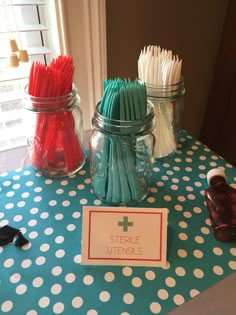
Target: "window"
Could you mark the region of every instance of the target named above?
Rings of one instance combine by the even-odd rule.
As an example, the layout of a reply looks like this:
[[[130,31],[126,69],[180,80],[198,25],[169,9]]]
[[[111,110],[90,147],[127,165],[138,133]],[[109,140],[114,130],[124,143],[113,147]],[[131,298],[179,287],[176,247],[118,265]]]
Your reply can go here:
[[[24,130],[23,119],[24,111],[22,103],[22,99],[24,87],[27,84],[30,68],[33,61],[37,60],[46,64],[50,63],[52,58],[58,56],[60,52],[57,26],[55,5],[54,0],[49,0],[45,1],[41,0],[0,0],[0,40],[1,44],[0,49],[0,151],[20,146],[25,145],[26,141],[24,134]],[[14,42],[18,45],[18,50],[27,50],[29,57],[29,62],[20,62],[18,67],[11,67],[9,59],[11,52],[9,45],[10,42]],[[19,51],[14,53],[19,57]]]
[[[103,81],[106,77],[106,35],[105,0],[4,0],[0,0],[0,116],[0,172],[30,164],[27,155],[26,140],[24,134],[24,126],[22,122],[22,116],[25,112],[21,101],[23,89],[27,83],[31,63],[35,60],[41,60],[48,63],[60,54],[67,54],[73,56],[75,66],[74,81],[78,89],[81,100],[81,108],[83,112],[85,135],[85,147],[91,125],[91,120],[96,104],[101,98]],[[20,35],[22,48],[30,51],[30,63],[21,63],[19,67],[15,68],[8,67],[9,48],[8,44],[9,32],[7,28],[4,10],[8,10],[12,24],[16,23],[14,15],[17,15],[17,25],[10,28],[18,43]],[[43,29],[35,30],[37,24],[42,24]],[[28,30],[30,25],[35,25],[33,29]]]

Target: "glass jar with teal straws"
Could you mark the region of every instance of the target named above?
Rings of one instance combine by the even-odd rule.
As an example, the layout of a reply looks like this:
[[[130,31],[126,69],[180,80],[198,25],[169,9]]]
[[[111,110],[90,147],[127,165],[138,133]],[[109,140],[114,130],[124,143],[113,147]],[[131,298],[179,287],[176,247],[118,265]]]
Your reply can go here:
[[[150,186],[152,171],[152,162],[153,142],[154,138],[152,132],[154,125],[154,113],[152,104],[147,102],[145,85],[136,82],[134,83],[121,81],[117,82],[116,81],[107,83],[102,100],[97,106],[92,121],[93,129],[90,136],[90,163],[92,186],[94,192],[97,196],[101,200],[114,205],[134,205],[141,201],[147,196]],[[125,98],[129,94],[130,98]],[[112,98],[115,102],[110,102]]]

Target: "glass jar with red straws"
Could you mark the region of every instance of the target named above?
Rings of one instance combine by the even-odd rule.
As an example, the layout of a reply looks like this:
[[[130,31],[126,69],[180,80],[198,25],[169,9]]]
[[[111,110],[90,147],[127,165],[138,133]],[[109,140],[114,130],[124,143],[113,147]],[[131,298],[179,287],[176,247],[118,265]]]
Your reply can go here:
[[[29,84],[25,87],[24,102],[24,107],[28,110],[25,115],[27,135],[27,142],[32,165],[35,169],[39,171],[44,175],[50,177],[63,177],[73,174],[83,167],[85,161],[85,157],[83,149],[83,125],[82,112],[79,105],[80,99],[76,86],[73,83],[73,75],[74,69],[72,57],[68,56],[61,56],[53,60],[48,67],[38,62],[33,63],[30,71]]]

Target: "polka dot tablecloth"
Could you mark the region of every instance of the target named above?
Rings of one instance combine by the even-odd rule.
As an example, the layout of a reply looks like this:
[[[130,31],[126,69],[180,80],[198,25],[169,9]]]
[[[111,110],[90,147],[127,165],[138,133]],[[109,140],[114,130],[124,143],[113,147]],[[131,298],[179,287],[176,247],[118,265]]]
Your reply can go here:
[[[182,131],[176,154],[163,161],[154,162],[151,190],[147,198],[137,207],[167,207],[169,211],[168,240],[168,263],[166,268],[105,266],[81,266],[81,226],[83,205],[103,205],[92,192],[88,161],[80,172],[68,178],[58,179],[50,179],[41,176],[29,167],[0,174],[0,226],[9,225],[20,229],[30,242],[23,249],[15,247],[13,243],[0,247],[0,314],[19,315],[40,315],[55,314],[72,315],[76,314],[87,315],[137,315],[164,314],[190,299],[236,270],[236,245],[231,243],[223,243],[214,238],[210,224],[203,194],[207,187],[206,174],[211,168],[220,167],[225,169],[229,184],[236,185],[236,168],[231,165],[198,141]]]

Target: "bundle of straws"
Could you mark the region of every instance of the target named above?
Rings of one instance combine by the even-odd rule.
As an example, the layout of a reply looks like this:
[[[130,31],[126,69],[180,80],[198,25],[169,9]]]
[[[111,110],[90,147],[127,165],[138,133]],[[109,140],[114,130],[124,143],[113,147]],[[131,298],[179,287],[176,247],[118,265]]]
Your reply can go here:
[[[132,134],[128,133],[120,127],[120,134],[112,134],[111,129],[111,125],[107,124],[106,128],[107,132],[105,135],[101,152],[93,154],[94,164],[100,167],[99,173],[95,171],[92,179],[94,191],[98,197],[108,202],[116,204],[126,204],[132,201],[139,201],[143,195],[143,179],[137,174],[136,167],[136,146],[135,129]],[[102,99],[98,108],[98,112],[103,116],[116,121],[119,126],[119,122],[124,125],[127,121],[127,126],[130,126],[129,122],[138,121],[143,121],[147,114],[147,100],[145,84],[138,81],[123,80],[119,79],[104,81],[104,91]]]
[[[180,61],[177,55],[173,55],[172,51],[160,48],[160,46],[147,46],[141,52],[138,61],[138,75],[140,80],[144,81],[147,85],[148,94],[149,96],[149,84],[152,90],[156,88],[160,91],[164,91],[162,95],[158,98],[157,94],[156,100],[152,99],[154,103],[156,126],[154,130],[155,141],[154,150],[154,157],[159,158],[168,156],[171,153],[176,149],[176,142],[175,131],[173,125],[174,111],[173,104],[168,96],[164,94],[168,89],[169,87],[179,83],[181,78],[182,59]]]
[[[52,60],[51,64],[47,66],[38,62],[34,62],[31,67],[28,88],[28,92],[29,98],[32,102],[32,110],[36,112],[37,116],[36,121],[36,127],[33,144],[32,157],[32,165],[38,169],[52,171],[71,172],[78,168],[84,159],[84,154],[81,147],[76,129],[74,118],[72,113],[72,109],[66,109],[70,102],[72,94],[74,66],[72,57],[68,56],[60,56]]]

